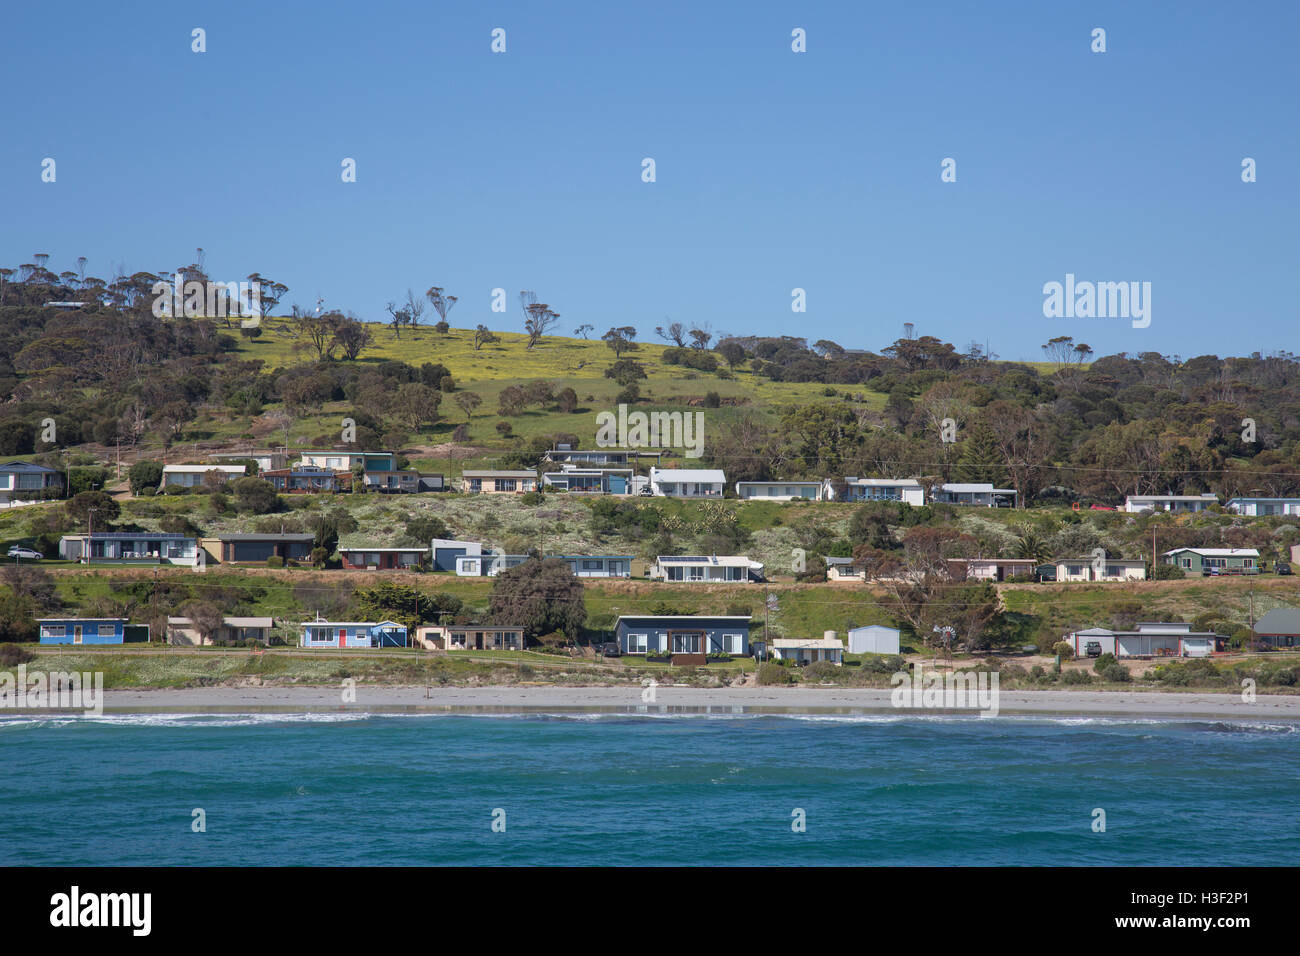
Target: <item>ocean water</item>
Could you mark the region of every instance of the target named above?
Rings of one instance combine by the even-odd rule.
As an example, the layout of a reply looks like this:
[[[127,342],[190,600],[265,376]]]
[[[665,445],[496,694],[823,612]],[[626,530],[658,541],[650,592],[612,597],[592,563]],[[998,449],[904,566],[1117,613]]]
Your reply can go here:
[[[1293,865],[1300,861],[1300,727],[1294,724],[1102,718],[850,716],[389,715],[0,717],[0,865],[695,865],[1103,865]],[[192,832],[195,808],[205,811],[207,832]],[[1105,810],[1105,832],[1093,832],[1096,808]]]

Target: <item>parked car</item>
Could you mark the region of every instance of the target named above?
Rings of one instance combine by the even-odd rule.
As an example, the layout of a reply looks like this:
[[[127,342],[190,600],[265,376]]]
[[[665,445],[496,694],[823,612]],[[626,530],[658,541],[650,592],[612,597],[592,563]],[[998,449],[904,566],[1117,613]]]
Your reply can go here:
[[[1088,657],[1100,657],[1102,653],[1102,648],[1100,642],[1090,641],[1085,645],[1085,651]]]
[[[1041,565],[1036,568],[1034,573],[1040,583],[1049,582],[1054,582],[1058,579],[1055,565]]]
[[[601,656],[608,657],[618,657],[622,655],[621,648],[617,642],[608,642],[598,645],[596,649]]]
[[[1293,571],[1289,563],[1281,561],[1275,563],[1275,573],[1279,575],[1292,575]]]
[[[18,546],[10,547],[7,553],[8,557],[13,558],[32,560],[43,560],[43,554],[32,549]]]

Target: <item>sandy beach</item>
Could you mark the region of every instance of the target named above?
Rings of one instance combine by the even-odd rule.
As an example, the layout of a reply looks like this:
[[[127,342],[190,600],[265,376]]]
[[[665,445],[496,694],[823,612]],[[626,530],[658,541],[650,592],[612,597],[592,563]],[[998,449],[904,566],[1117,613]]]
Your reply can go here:
[[[618,713],[895,714],[923,713],[974,716],[977,710],[921,710],[894,708],[889,690],[818,688],[702,688],[657,686],[653,702],[643,701],[641,689],[634,687],[499,686],[484,687],[356,686],[354,702],[344,703],[340,687],[221,687],[169,690],[112,690],[105,692],[105,713],[299,713],[348,711],[378,713],[458,712],[471,713],[613,712]],[[1241,694],[1072,691],[1005,691],[1000,694],[999,712],[1004,715],[1078,716],[1119,715],[1154,717],[1300,720],[1300,696],[1258,695],[1253,702],[1242,701]]]

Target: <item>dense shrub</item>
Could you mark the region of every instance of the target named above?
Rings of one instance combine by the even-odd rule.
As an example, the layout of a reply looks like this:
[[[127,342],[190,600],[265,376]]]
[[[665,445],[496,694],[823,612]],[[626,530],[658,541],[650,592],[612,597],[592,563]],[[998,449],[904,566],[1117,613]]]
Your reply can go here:
[[[833,681],[841,679],[842,675],[842,669],[829,661],[816,661],[806,666],[802,671],[804,680],[810,682]]]
[[[757,673],[757,684],[762,685],[778,685],[789,684],[793,682],[793,677],[787,668],[776,662],[770,661],[760,666]]]
[[[35,657],[29,650],[16,644],[8,643],[1,643],[0,648],[0,666],[9,667],[31,662]]]
[[[1094,663],[1094,669],[1097,673],[1101,674],[1108,668],[1117,664],[1117,659],[1113,653],[1108,652],[1099,656]]]

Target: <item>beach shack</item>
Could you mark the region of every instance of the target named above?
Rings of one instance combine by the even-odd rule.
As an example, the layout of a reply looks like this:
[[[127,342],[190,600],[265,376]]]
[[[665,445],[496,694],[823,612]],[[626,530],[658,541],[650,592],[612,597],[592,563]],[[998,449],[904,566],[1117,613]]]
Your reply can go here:
[[[745,655],[748,651],[751,620],[750,616],[660,615],[622,615],[616,620],[615,629],[617,642],[625,654],[644,654],[648,651],[687,655],[706,655],[712,653],[723,653],[733,655]]]
[[[419,566],[422,560],[428,559],[429,547],[340,547],[338,550],[344,570],[410,570]]]
[[[84,534],[70,534],[60,537],[59,555],[66,560],[83,563],[124,564],[162,564],[194,566],[199,562],[197,538],[179,533],[143,532],[120,533],[116,532],[97,532]]]
[[[269,641],[274,624],[271,617],[223,616],[222,622],[215,632],[205,637],[190,618],[181,616],[168,616],[166,625],[167,643],[174,645],[196,646],[231,643],[239,644],[252,639],[266,645]]]
[[[425,625],[417,628],[417,641],[421,647],[448,651],[467,650],[502,650],[519,651],[525,648],[524,626],[467,624],[463,625]]]
[[[1208,657],[1216,651],[1221,640],[1215,632],[1193,632],[1190,624],[1178,622],[1143,622],[1137,624],[1135,630],[1113,630],[1108,628],[1096,627],[1064,635],[1063,640],[1070,645],[1076,657],[1086,657],[1109,653],[1119,658],[1185,657],[1189,658]],[[1089,645],[1096,645],[1096,653],[1089,656]]]
[[[1276,648],[1292,648],[1300,646],[1300,609],[1287,607],[1272,609],[1264,614],[1254,626],[1254,633],[1257,640],[1266,645]]]
[[[144,642],[149,640],[149,625],[130,625],[125,618],[62,618],[38,619],[39,643],[45,645],[102,645]]]
[[[1213,575],[1228,574],[1258,574],[1259,554],[1258,549],[1206,548],[1179,548],[1165,552],[1163,556],[1165,563],[1179,567],[1189,574]]]
[[[820,639],[804,638],[777,638],[771,641],[772,656],[773,660],[789,660],[799,665],[807,665],[824,660],[837,666],[842,666],[843,645],[832,630]]]
[[[370,648],[391,647],[406,647],[408,643],[407,627],[391,621],[375,622],[332,622],[318,619],[301,625],[300,645],[304,647]]]

